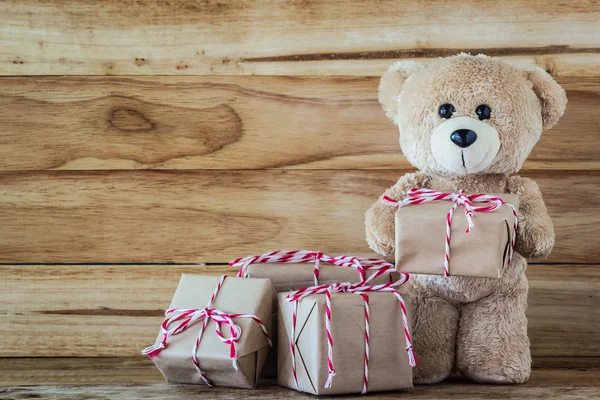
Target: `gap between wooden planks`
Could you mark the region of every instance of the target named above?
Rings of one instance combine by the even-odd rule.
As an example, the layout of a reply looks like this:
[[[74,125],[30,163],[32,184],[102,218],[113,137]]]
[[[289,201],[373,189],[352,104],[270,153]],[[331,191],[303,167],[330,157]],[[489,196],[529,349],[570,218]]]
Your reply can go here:
[[[503,57],[518,64],[539,65],[559,76],[598,75],[600,45],[596,29],[600,11],[595,1],[533,1],[505,0],[500,8],[495,1],[465,0],[458,7],[454,1],[403,1],[353,2],[331,1],[294,2],[262,0],[258,1],[200,2],[189,0],[170,2],[149,1],[129,4],[125,7],[117,0],[98,2],[80,0],[68,2],[33,0],[22,1],[13,0],[0,2],[0,13],[3,17],[0,33],[3,49],[0,60],[0,74],[9,75],[130,75],[297,74],[380,75],[392,59],[411,58],[428,60],[465,51]]]
[[[326,253],[349,254],[370,253],[364,235],[364,214],[382,192],[407,171],[395,170],[314,170],[206,171],[70,171],[15,173],[0,173],[0,221],[4,234],[0,236],[0,263],[116,263],[147,262],[209,263],[226,262],[238,256],[286,248],[318,249]],[[524,173],[539,182],[557,233],[556,247],[547,262],[584,263],[600,263],[600,199],[597,195],[600,176],[596,171],[541,171]]]
[[[0,170],[29,170],[52,169],[81,170],[117,169],[255,169],[270,168],[331,169],[412,168],[400,152],[397,128],[386,119],[377,100],[378,77],[39,77],[0,78]],[[557,126],[544,133],[525,164],[523,169],[566,170],[600,170],[600,113],[600,78],[565,78],[558,81],[566,88],[569,100],[566,113]]]
[[[219,275],[225,273],[234,275],[237,271],[226,266],[178,265],[26,265],[12,266],[0,266],[0,313],[3,317],[0,326],[0,357],[65,357],[134,356],[155,340],[164,311],[168,306],[182,273],[213,274]],[[600,265],[559,265],[538,264],[529,266],[528,273],[530,288],[528,313],[533,359],[540,357],[600,357],[600,334],[597,328],[600,324],[598,289],[600,282]],[[546,361],[539,366],[550,367],[553,363]],[[571,367],[588,365],[570,363]]]

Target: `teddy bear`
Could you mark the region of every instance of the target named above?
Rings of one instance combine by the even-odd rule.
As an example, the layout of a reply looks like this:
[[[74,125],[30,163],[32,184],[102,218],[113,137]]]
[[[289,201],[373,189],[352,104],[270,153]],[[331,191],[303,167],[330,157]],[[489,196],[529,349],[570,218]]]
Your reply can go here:
[[[404,290],[412,300],[414,349],[419,361],[413,372],[415,384],[439,383],[455,371],[476,382],[509,384],[525,382],[531,373],[531,361],[526,316],[528,283],[525,272],[528,258],[538,259],[547,257],[554,246],[554,229],[538,186],[532,179],[516,175],[544,129],[550,129],[564,113],[567,101],[565,91],[541,68],[520,69],[502,61],[482,55],[461,54],[440,59],[426,65],[413,61],[397,61],[383,75],[379,84],[378,98],[388,118],[399,127],[401,152],[418,171],[405,174],[377,200],[366,213],[366,238],[371,249],[385,257],[394,254],[394,217],[396,208],[381,203],[383,195],[398,200],[405,198],[410,188],[428,188],[446,192],[485,193],[513,193],[519,197],[517,238],[513,258],[500,279],[453,276],[412,274]]]

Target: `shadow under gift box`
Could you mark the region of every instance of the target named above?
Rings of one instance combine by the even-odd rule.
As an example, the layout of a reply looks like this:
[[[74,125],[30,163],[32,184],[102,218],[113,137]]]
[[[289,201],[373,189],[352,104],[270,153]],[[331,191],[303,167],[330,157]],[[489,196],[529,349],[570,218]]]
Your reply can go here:
[[[449,275],[494,278],[500,278],[509,261],[515,219],[511,207],[504,205],[491,212],[475,212],[472,218],[474,226],[469,233],[465,232],[468,226],[463,205],[457,208],[452,218],[451,225]],[[435,201],[420,204],[403,206],[395,212],[395,247],[396,269],[402,272],[422,274],[444,275],[444,268],[447,215],[453,203],[449,201]],[[513,194],[492,194],[511,204],[518,210],[519,205],[518,196]],[[474,202],[474,206],[484,205]]]
[[[210,320],[199,344],[197,355],[200,367],[215,386],[223,386],[243,388],[254,388],[270,348],[267,340],[259,325],[250,318],[234,318],[233,320],[243,331],[236,345],[238,370],[234,369],[230,355],[230,346],[222,342],[215,333],[216,323]],[[213,304],[213,308],[229,313],[254,314],[262,321],[273,338],[272,322],[273,290],[270,281],[266,279],[245,279],[228,277],[219,291]],[[166,348],[152,358],[154,362],[169,383],[205,384],[195,367],[191,358],[192,350],[202,324],[201,319],[182,332],[170,337]],[[169,308],[194,309],[201,309],[205,308],[221,277],[183,274],[176,290]],[[222,331],[225,337],[229,337],[229,328],[223,324]],[[163,335],[159,333],[156,346],[162,341]]]
[[[277,293],[286,292],[312,286],[314,285],[314,262],[310,263],[276,263],[252,264],[248,266],[247,274],[248,278],[268,278],[271,282],[275,291],[273,307],[274,313],[272,319],[273,331],[277,333]],[[329,285],[334,283],[355,282],[360,282],[360,274],[356,268],[340,266],[321,261],[319,269],[319,284]],[[273,341],[273,348],[267,358],[262,374],[263,378],[277,378],[277,345],[279,338],[275,337]],[[372,280],[371,284],[380,284],[399,280],[400,274],[393,269]],[[376,271],[372,269],[365,269],[366,278],[372,276]]]
[[[333,378],[331,388],[324,388],[328,375],[328,346],[326,336],[325,313],[326,295],[315,295],[299,300],[295,340],[296,348],[296,366],[298,381],[298,390],[317,395],[361,393],[363,386],[365,355],[365,311],[363,297],[352,293],[333,293],[331,304],[331,332],[333,340],[333,358],[336,374]],[[369,293],[370,325],[368,388],[370,392],[395,390],[412,387],[412,368],[409,363],[402,317],[402,312],[398,299],[391,293]],[[278,349],[278,383],[283,386],[296,389],[293,377],[290,343],[292,332],[292,315],[295,304],[286,300],[286,293],[280,293],[278,297],[279,303],[278,336],[279,340]],[[409,328],[411,325],[411,306],[409,296],[403,296],[406,306]]]

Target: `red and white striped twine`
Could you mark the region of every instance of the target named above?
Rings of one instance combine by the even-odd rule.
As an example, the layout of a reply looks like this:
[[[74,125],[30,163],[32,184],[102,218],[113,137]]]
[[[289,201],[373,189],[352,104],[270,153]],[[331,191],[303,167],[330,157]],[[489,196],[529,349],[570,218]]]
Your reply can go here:
[[[468,225],[466,233],[470,232],[474,226],[473,217],[475,212],[492,212],[502,206],[507,206],[511,208],[514,216],[513,233],[509,251],[508,264],[512,261],[515,245],[518,222],[518,217],[516,208],[512,204],[505,202],[502,198],[485,194],[476,194],[466,195],[461,192],[451,193],[447,193],[429,189],[413,188],[408,193],[406,198],[402,200],[396,200],[388,196],[384,196],[381,200],[383,204],[394,206],[399,208],[410,205],[416,205],[428,202],[437,201],[451,201],[454,203],[450,209],[446,217],[445,253],[444,262],[444,272],[445,276],[449,276],[451,225],[452,217],[459,206],[464,206]],[[486,205],[480,206],[474,206],[473,203],[481,203]]]
[[[290,344],[292,365],[292,373],[295,385],[298,390],[298,381],[296,371],[295,348],[297,313],[299,301],[306,297],[320,294],[324,294],[326,298],[325,315],[326,336],[328,347],[328,376],[324,388],[331,388],[333,378],[336,374],[334,363],[333,352],[334,345],[331,328],[331,294],[336,293],[351,293],[359,295],[363,298],[365,310],[365,341],[363,394],[368,392],[368,371],[369,365],[370,323],[369,292],[392,292],[397,298],[401,308],[406,348],[409,358],[409,366],[414,367],[417,361],[412,346],[412,340],[409,330],[405,304],[402,297],[396,288],[409,280],[409,274],[401,272],[401,279],[396,282],[389,282],[378,285],[369,285],[364,282],[354,284],[348,283],[338,283],[330,285],[321,285],[302,289],[292,292],[286,296],[286,300],[294,303],[294,309],[292,315],[292,328]]]
[[[365,271],[370,270],[377,271],[368,279],[371,281],[389,271],[394,269],[394,265],[384,260],[373,258],[361,258],[343,255],[334,257],[327,256],[320,252],[304,250],[277,250],[261,255],[249,256],[233,260],[228,264],[232,267],[240,269],[236,277],[247,277],[248,273],[248,267],[253,264],[260,263],[315,263],[313,271],[314,282],[315,286],[319,285],[319,270],[321,261],[343,267],[355,268],[359,273],[361,281],[366,281],[366,276]]]
[[[204,309],[182,309],[176,308],[168,309],[165,314],[165,319],[161,325],[161,329],[163,337],[160,343],[146,348],[141,353],[152,358],[166,348],[169,337],[176,335],[185,330],[198,321],[202,319],[202,323],[191,353],[191,359],[197,371],[205,383],[209,386],[213,386],[212,382],[208,379],[205,373],[200,367],[197,357],[197,351],[204,332],[211,318],[216,324],[216,334],[222,342],[230,346],[230,357],[232,360],[233,366],[237,371],[237,353],[236,344],[239,340],[242,334],[242,329],[234,323],[233,318],[248,318],[253,320],[259,325],[269,344],[272,348],[272,341],[263,322],[255,314],[226,313],[212,307],[213,303],[227,276],[223,274],[207,305]],[[229,327],[229,337],[225,337],[221,331],[222,323]],[[174,327],[169,329],[170,324],[178,322],[180,323]]]

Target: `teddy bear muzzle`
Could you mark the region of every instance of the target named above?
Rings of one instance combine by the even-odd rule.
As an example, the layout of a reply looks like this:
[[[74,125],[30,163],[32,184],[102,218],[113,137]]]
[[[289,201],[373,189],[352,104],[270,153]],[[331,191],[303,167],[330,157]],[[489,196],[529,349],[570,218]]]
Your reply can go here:
[[[432,153],[439,166],[448,172],[461,175],[482,172],[490,166],[498,153],[501,145],[498,131],[491,124],[469,117],[455,117],[441,123],[433,130],[431,138],[431,147]]]

